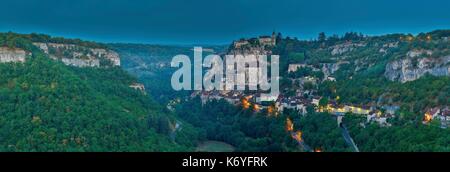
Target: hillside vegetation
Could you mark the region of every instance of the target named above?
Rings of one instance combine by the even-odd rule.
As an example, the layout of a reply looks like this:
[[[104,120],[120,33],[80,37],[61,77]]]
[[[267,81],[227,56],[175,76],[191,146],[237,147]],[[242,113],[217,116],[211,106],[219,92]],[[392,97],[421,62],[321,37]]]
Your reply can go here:
[[[131,83],[136,83],[137,79],[128,74],[119,67],[97,67],[80,68],[67,66],[60,62],[51,59],[39,49],[31,44],[36,38],[32,35],[22,35],[10,33],[0,34],[0,46],[23,49],[30,53],[25,63],[0,63],[0,151],[186,151],[195,150],[197,133],[187,124],[177,120],[172,113],[166,111],[142,92],[129,87]],[[53,41],[68,42],[85,46],[102,47],[93,43],[80,42],[76,40],[66,40],[47,38]],[[184,129],[175,131],[173,127],[175,122],[182,123]]]

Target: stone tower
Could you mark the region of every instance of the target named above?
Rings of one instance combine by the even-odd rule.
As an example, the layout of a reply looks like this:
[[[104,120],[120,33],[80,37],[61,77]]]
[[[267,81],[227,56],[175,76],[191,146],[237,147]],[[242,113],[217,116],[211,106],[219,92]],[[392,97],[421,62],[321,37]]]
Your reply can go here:
[[[276,45],[277,38],[277,34],[274,30],[271,37],[272,41],[272,45]]]

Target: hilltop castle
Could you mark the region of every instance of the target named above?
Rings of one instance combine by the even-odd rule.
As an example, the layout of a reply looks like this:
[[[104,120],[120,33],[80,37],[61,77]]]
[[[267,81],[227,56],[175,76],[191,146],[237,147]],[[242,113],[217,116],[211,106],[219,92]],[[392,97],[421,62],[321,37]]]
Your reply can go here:
[[[234,41],[233,45],[235,49],[238,49],[247,46],[251,45],[268,46],[275,46],[276,44],[277,36],[276,32],[273,32],[271,36],[261,36],[257,38],[243,39],[237,40],[239,41]]]

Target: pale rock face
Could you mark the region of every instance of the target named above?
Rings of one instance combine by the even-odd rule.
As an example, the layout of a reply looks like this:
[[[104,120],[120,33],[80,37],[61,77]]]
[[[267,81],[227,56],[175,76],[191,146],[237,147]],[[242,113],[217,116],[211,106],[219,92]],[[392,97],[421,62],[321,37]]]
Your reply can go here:
[[[48,54],[48,48],[47,44],[43,43],[33,43],[33,45],[34,45],[41,49],[44,53]]]
[[[289,64],[288,68],[288,72],[295,72],[300,68],[308,66],[305,64]]]
[[[450,56],[446,56],[439,58],[424,58],[418,59],[415,64],[412,59],[404,59],[391,62],[386,65],[385,77],[392,81],[399,81],[403,83],[409,81],[413,81],[419,78],[428,73],[434,76],[450,76]]]
[[[24,50],[20,49],[13,49],[5,47],[0,47],[0,63],[17,62],[21,62],[21,63],[25,62],[27,53]]]
[[[332,74],[339,70],[341,65],[345,64],[349,64],[351,62],[345,61],[340,61],[336,63],[323,63],[322,71],[326,71],[325,70],[329,73]]]
[[[354,50],[359,47],[365,47],[366,45],[367,44],[359,43],[345,43],[343,44],[339,44],[332,47],[331,55],[341,55],[347,52],[350,52]]]
[[[251,47],[243,49],[232,49],[227,53],[230,55],[244,55],[242,56],[253,55],[257,56],[260,55],[268,55],[272,54],[272,51],[262,46],[258,47]]]
[[[421,56],[425,54],[425,55],[430,56],[434,53],[430,50],[412,50],[408,52],[407,55],[407,56],[412,58]]]
[[[94,55],[101,57],[104,57],[112,62],[114,66],[120,66],[120,61],[119,54],[113,51],[104,49],[100,49],[96,48],[97,49],[91,49]]]
[[[226,55],[232,55],[236,56],[241,55],[245,57],[246,56],[255,56],[256,60],[255,58],[254,64],[258,64],[259,66],[264,65],[270,66],[270,62],[264,61],[260,59],[262,56],[266,56],[266,60],[272,53],[271,49],[266,47],[266,43],[268,44],[269,39],[263,38],[261,38],[260,43],[255,45],[247,46],[243,47],[243,45],[240,45],[241,43],[246,45],[250,45],[250,44],[247,40],[243,40],[236,42],[234,42],[234,47],[230,48]],[[257,80],[254,80],[255,78],[248,77],[250,71],[256,71],[257,75],[259,75],[260,70],[251,67],[246,70],[242,71],[243,72],[239,74],[242,74],[247,77],[240,77],[236,78],[236,83],[244,83],[248,82],[252,84],[249,84],[249,85],[257,83]],[[225,82],[228,84],[229,83],[233,82],[230,78],[226,78]],[[233,65],[229,65],[226,67],[232,70],[234,69],[234,64]],[[275,45],[275,41],[271,38],[272,43],[271,41],[270,45]],[[208,77],[205,76],[205,79],[210,80],[212,76]],[[226,58],[224,62],[226,65]],[[264,40],[266,41],[264,44]]]
[[[57,60],[61,60],[64,64],[73,66],[82,67],[99,67],[100,65],[101,58],[111,61],[112,66],[120,66],[120,59],[118,53],[113,51],[104,49],[96,48],[91,48],[70,44],[46,43],[39,43],[37,42],[33,44],[41,49],[45,53],[49,55],[51,59]],[[64,53],[55,53],[55,51],[66,52]]]
[[[83,59],[71,58],[73,59],[66,58],[62,58],[61,60],[64,64],[72,66],[81,67],[96,67],[100,66],[100,61],[96,59]]]
[[[389,43],[383,44],[383,48],[397,48],[399,43],[400,42],[393,42]]]
[[[400,42],[392,42],[390,43],[386,43],[381,46],[383,47],[379,49],[379,53],[384,54],[386,54],[389,50],[393,48],[397,48],[399,43]]]
[[[140,91],[144,94],[146,94],[145,90],[145,86],[143,84],[139,83],[134,83],[129,86],[129,87],[136,90]]]
[[[340,69],[340,66],[344,64],[348,64],[351,62],[345,61],[340,61],[336,63],[321,63],[322,66],[321,71],[325,74],[325,78],[326,78],[331,75],[333,74]]]

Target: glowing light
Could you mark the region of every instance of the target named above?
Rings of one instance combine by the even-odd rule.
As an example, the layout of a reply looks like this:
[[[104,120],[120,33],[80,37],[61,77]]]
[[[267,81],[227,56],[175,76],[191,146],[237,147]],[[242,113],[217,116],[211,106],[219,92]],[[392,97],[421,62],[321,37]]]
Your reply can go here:
[[[321,105],[319,108],[319,112],[324,112],[324,109]]]
[[[362,109],[360,108],[356,108],[358,112],[362,112]]]
[[[242,104],[242,105],[244,109],[248,109],[251,105],[251,104],[248,100],[247,98],[244,98],[241,100]]]
[[[274,111],[274,107],[273,106],[269,106],[268,109],[268,113],[269,115],[273,113]]]
[[[427,113],[425,113],[424,120],[426,122],[430,122],[432,119],[433,118],[431,114]]]
[[[253,105],[253,110],[257,112],[260,110],[260,106],[256,104]]]
[[[292,119],[287,118],[286,121],[286,130],[289,131],[293,131],[294,127],[294,125],[292,121],[290,120]]]

